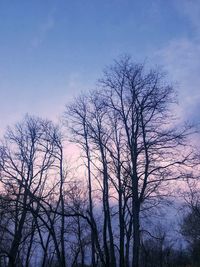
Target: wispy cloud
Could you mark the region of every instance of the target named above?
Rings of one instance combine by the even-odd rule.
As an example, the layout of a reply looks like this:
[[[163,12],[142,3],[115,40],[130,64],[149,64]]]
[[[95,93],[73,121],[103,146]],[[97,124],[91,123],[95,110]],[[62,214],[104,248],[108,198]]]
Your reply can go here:
[[[156,61],[161,63],[168,72],[172,80],[178,83],[179,98],[180,108],[178,112],[180,116],[184,119],[188,119],[200,122],[200,74],[199,76],[200,65],[200,1],[180,0],[175,1],[175,7],[180,14],[190,23],[191,32],[190,36],[186,35],[181,38],[175,38],[167,43],[167,44],[155,53],[155,57]]]
[[[195,36],[200,38],[200,1],[188,0],[178,0],[174,2],[177,11],[186,17],[193,28],[193,29],[197,35],[198,36]]]
[[[54,27],[55,25],[55,19],[53,15],[54,14],[50,14],[47,18],[40,26],[38,32],[32,40],[31,42],[31,46],[34,48],[36,48],[38,47],[44,42],[47,35]]]
[[[200,104],[200,74],[199,76],[200,62],[199,60],[200,56],[200,42],[194,41],[187,39],[172,40],[167,46],[161,49],[156,53],[155,57],[160,59],[158,60],[162,63],[169,73],[170,76],[173,81],[178,82],[180,105],[179,115],[185,118],[195,120],[199,119],[196,113]]]

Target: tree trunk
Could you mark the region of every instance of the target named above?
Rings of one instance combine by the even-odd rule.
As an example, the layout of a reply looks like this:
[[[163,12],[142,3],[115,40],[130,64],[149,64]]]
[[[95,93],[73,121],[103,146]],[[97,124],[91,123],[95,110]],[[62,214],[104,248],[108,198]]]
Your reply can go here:
[[[140,232],[139,215],[139,204],[134,202],[133,215],[133,256],[132,267],[139,267],[139,260],[140,242]]]
[[[92,193],[92,189],[91,172],[91,164],[90,153],[90,149],[88,144],[88,140],[86,128],[85,121],[84,123],[84,131],[86,146],[87,165],[88,177],[88,181],[89,199],[89,204],[90,218],[93,223],[94,221],[93,208]],[[95,238],[93,229],[91,227],[91,243],[92,261],[92,266],[94,267],[96,266],[95,253]]]

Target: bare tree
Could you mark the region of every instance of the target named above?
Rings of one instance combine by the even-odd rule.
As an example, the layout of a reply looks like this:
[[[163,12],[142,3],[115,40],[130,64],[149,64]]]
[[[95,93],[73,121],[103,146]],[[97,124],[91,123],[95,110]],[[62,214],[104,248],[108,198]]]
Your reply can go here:
[[[103,229],[105,262],[111,266],[116,266],[116,249],[118,242],[114,237],[114,221],[115,214],[111,199],[117,199],[120,238],[119,243],[120,266],[129,266],[130,258],[132,254],[132,267],[138,267],[139,261],[140,239],[140,216],[142,209],[157,205],[158,201],[166,195],[170,183],[185,177],[186,169],[191,164],[192,156],[187,146],[188,142],[187,138],[190,133],[190,127],[178,127],[170,109],[175,102],[175,96],[172,86],[167,83],[163,74],[156,70],[145,71],[144,66],[133,63],[129,57],[124,57],[106,70],[103,77],[100,81],[100,88],[89,97],[84,97],[84,106],[80,105],[80,99],[75,101],[75,104],[70,107],[74,133],[77,137],[80,137],[80,128],[84,143],[84,151],[87,152],[86,145],[90,148],[90,171],[95,173],[94,177],[99,183],[102,193],[104,217]],[[133,243],[132,252],[129,253],[132,235],[133,235]],[[87,137],[84,132],[84,125],[87,129]]]
[[[5,140],[0,149],[0,158],[1,182],[8,194],[12,209],[14,223],[13,228],[13,236],[8,254],[9,258],[8,266],[17,266],[17,257],[21,243],[23,240],[23,234],[26,224],[30,219],[30,215],[32,212],[34,218],[38,216],[40,208],[38,204],[41,204],[39,200],[46,195],[48,196],[52,189],[49,190],[48,185],[50,177],[52,177],[51,172],[53,172],[53,165],[55,161],[54,153],[57,148],[55,141],[50,138],[53,127],[52,123],[41,119],[27,116],[23,122],[16,125],[14,129],[9,129],[5,136]],[[34,234],[36,227],[34,222],[32,221],[32,230],[30,242],[33,241]],[[28,265],[32,243],[28,249],[27,264]]]
[[[78,145],[84,163],[74,178],[66,167],[63,135],[58,127],[49,121],[38,118],[27,116],[22,123],[18,123],[14,128],[9,128],[0,146],[0,232],[1,236],[0,245],[0,263],[9,266],[30,266],[35,256],[35,264],[40,264],[44,267],[51,266],[86,265],[90,259],[91,266],[131,267],[137,267],[141,264],[140,253],[153,257],[154,251],[149,249],[147,240],[140,239],[143,228],[142,219],[168,195],[171,187],[177,186],[177,182],[191,176],[191,169],[194,165],[192,150],[188,140],[191,133],[191,127],[178,124],[173,115],[172,107],[175,103],[175,96],[172,86],[168,84],[163,74],[157,70],[150,70],[146,71],[143,65],[133,63],[129,57],[124,57],[105,70],[103,78],[99,82],[99,87],[88,95],[82,95],[69,105],[65,114],[71,132],[70,139]],[[169,247],[165,246],[166,235],[159,231],[159,236],[154,243],[156,247],[155,263],[165,267]],[[197,216],[199,209],[199,200],[191,197],[190,206],[190,213],[185,217],[182,229],[186,237],[189,230],[188,225],[195,225],[192,218]],[[42,248],[42,255],[38,260],[36,256],[38,247]],[[80,176],[85,182],[80,182]]]
[[[198,179],[195,179],[191,181],[188,181],[188,186],[187,191],[184,192],[184,195],[185,203],[184,203],[186,210],[185,214],[183,215],[181,223],[180,222],[181,233],[187,242],[188,242],[189,246],[188,246],[191,258],[192,263],[198,265],[200,262],[199,252],[200,248],[200,192],[199,183]]]
[[[77,99],[75,103],[67,107],[67,110],[65,115],[68,122],[73,135],[73,141],[77,143],[84,152],[83,158],[84,156],[84,163],[86,167],[87,171],[88,194],[89,210],[89,214],[91,225],[90,223],[91,229],[91,244],[92,266],[96,266],[96,252],[100,258],[102,263],[105,264],[103,254],[100,246],[97,227],[93,209],[94,209],[94,203],[93,187],[94,181],[91,180],[94,178],[92,171],[92,147],[90,143],[90,136],[91,138],[90,131],[88,122],[90,119],[90,115],[91,115],[88,111],[87,105],[89,104],[87,97],[83,96]],[[107,247],[106,239],[105,244]]]

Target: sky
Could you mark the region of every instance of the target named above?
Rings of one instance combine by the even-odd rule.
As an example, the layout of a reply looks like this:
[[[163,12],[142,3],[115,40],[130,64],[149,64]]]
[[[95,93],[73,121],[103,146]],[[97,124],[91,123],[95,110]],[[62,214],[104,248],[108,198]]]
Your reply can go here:
[[[57,121],[63,113],[66,104],[81,92],[95,88],[97,79],[102,76],[102,70],[121,55],[130,54],[134,62],[146,62],[147,65],[160,66],[168,73],[169,81],[174,83],[179,95],[179,108],[175,112],[185,120],[200,122],[200,0],[82,0],[12,0],[0,0],[0,131],[2,135],[7,125],[11,125],[21,120],[26,113],[36,115]]]

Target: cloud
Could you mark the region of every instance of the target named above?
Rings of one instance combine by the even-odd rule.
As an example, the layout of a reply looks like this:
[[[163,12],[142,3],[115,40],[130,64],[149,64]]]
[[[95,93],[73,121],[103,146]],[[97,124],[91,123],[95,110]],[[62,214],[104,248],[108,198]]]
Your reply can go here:
[[[174,2],[175,6],[175,7],[179,13],[183,15],[188,21],[192,27],[192,28],[198,36],[195,36],[199,38],[200,38],[200,1],[190,0],[178,0]]]
[[[186,38],[175,40],[170,42],[166,47],[164,47],[155,53],[155,58],[160,61],[169,74],[170,78],[175,82],[177,82],[178,88],[180,108],[179,112],[179,116],[185,119],[196,120],[200,120],[200,115],[199,119],[196,113],[198,105],[200,107],[200,77],[199,73],[200,67],[200,60],[199,62],[200,54],[200,44],[198,41],[190,40]]]
[[[31,42],[31,46],[34,48],[36,48],[40,46],[44,41],[48,33],[49,32],[54,28],[55,24],[55,20],[53,15],[52,14],[47,17],[46,21],[45,21],[41,24],[38,32]]]
[[[156,62],[160,62],[168,72],[171,79],[179,84],[178,85],[179,101],[180,105],[179,110],[179,115],[184,119],[188,119],[200,123],[200,74],[199,76],[200,65],[200,2],[191,0],[178,0],[173,2],[174,7],[177,11],[188,23],[190,31],[189,33],[181,38],[175,38],[171,40],[163,47],[155,53],[154,58]]]

